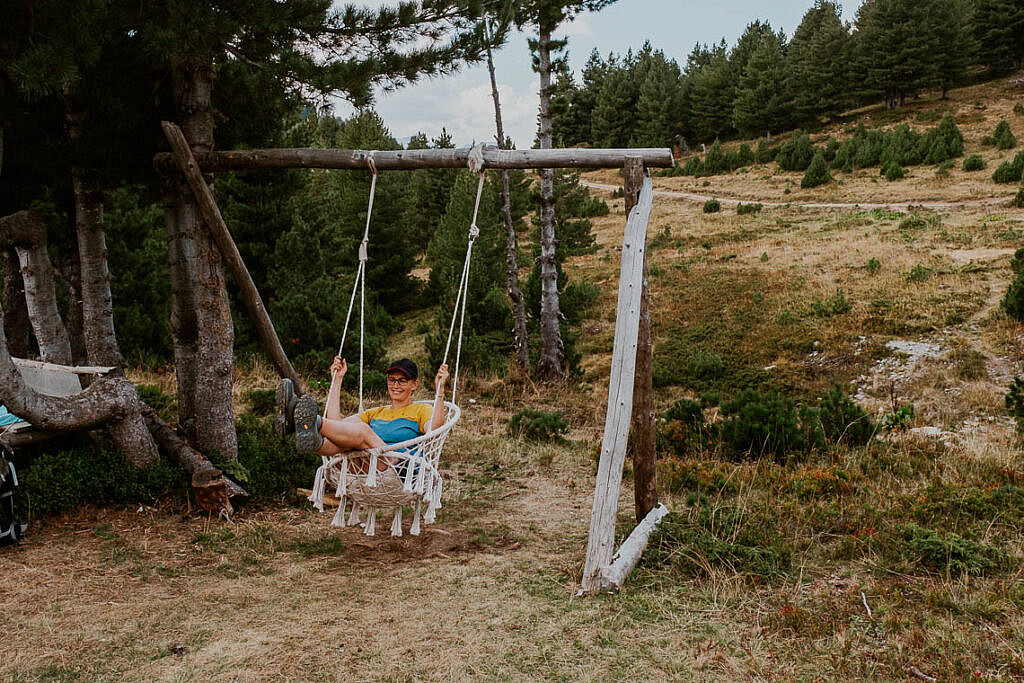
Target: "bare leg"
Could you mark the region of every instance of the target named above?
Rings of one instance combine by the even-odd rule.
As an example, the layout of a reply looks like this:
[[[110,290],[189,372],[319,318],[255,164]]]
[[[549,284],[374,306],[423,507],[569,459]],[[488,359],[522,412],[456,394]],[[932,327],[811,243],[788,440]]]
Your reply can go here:
[[[323,445],[317,452],[321,455],[330,457],[344,451],[359,450],[365,450],[371,448],[381,448],[386,445],[380,437],[365,423],[358,419],[334,420],[330,418],[322,420],[320,432],[325,438]],[[351,461],[356,471],[365,471],[368,465],[368,458],[358,458]],[[377,465],[378,471],[385,471],[389,464],[386,458],[380,458]]]

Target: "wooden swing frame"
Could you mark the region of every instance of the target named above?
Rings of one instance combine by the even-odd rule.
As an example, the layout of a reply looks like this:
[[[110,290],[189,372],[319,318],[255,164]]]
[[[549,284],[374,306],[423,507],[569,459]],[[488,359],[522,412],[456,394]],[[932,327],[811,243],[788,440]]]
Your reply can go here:
[[[646,261],[646,237],[654,195],[648,168],[673,168],[674,160],[671,149],[554,149],[502,150],[496,147],[484,147],[485,169],[623,168],[627,224],[623,242],[618,303],[607,412],[580,594],[619,589],[637,562],[653,529],[668,510],[658,502],[657,492],[649,284]],[[280,344],[264,303],[226,225],[203,174],[224,171],[306,168],[365,170],[411,170],[468,167],[469,148],[383,151],[295,148],[224,151],[193,155],[179,126],[165,121],[162,126],[172,151],[154,156],[154,167],[163,174],[181,171],[192,191],[199,210],[243,296],[247,310],[256,323],[260,338],[279,374],[292,380],[298,393],[302,392],[301,381]],[[633,462],[635,511],[638,524],[615,554],[614,533],[630,425],[634,434]]]

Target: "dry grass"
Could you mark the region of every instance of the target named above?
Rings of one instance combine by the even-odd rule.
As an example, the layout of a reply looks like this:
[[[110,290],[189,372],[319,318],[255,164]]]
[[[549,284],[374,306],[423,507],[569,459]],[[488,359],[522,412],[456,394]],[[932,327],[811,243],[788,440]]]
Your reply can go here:
[[[702,213],[698,203],[658,199],[652,219],[649,255],[658,364],[699,351],[720,356],[724,373],[697,386],[686,374],[658,389],[658,409],[707,389],[729,392],[749,377],[775,382],[796,396],[813,399],[836,381],[857,391],[872,414],[896,401],[917,407],[913,426],[943,429],[941,439],[899,434],[867,448],[841,448],[794,463],[730,462],[717,450],[659,463],[664,500],[687,520],[721,508],[742,512],[750,542],[786,549],[790,562],[779,574],[759,574],[690,546],[685,571],[648,563],[619,595],[576,598],[606,393],[623,217],[621,199],[594,225],[602,251],[569,264],[570,274],[601,285],[601,298],[581,326],[582,382],[556,389],[492,377],[469,377],[464,387],[464,419],[444,454],[449,483],[438,525],[420,538],[368,540],[354,529],[330,530],[327,518],[304,507],[244,507],[234,527],[181,514],[180,506],[83,509],[35,528],[24,545],[0,552],[0,629],[6,636],[0,678],[15,680],[570,680],[903,680],[911,666],[943,680],[1024,680],[1024,597],[1019,503],[1000,503],[978,518],[967,503],[1024,482],[1024,464],[1002,404],[1006,386],[1024,360],[1024,332],[997,309],[1010,277],[1008,258],[1024,236],[1024,214],[1018,210],[971,207],[908,213],[777,208],[746,216]],[[953,200],[994,194],[999,189],[956,170],[941,182],[924,166],[900,184],[861,178],[791,198]],[[1004,552],[1010,564],[981,577],[927,569],[905,549],[911,524],[971,537]],[[1002,86],[992,84],[952,94],[971,153],[1002,116],[1023,129]],[[507,437],[508,417],[524,406],[565,412],[571,427],[568,442],[532,444]],[[773,199],[793,177],[761,178],[757,171],[711,178],[715,193]],[[236,407],[246,411],[249,391],[273,388],[272,370],[260,361],[242,360],[236,368]],[[884,346],[893,339],[935,343],[940,352],[914,362]],[[416,358],[421,352],[424,320],[410,319],[395,352]],[[139,371],[131,378],[173,393],[173,373]],[[631,506],[627,470],[619,530],[629,531]],[[689,179],[657,179],[658,187],[686,186]],[[614,173],[595,173],[592,180],[616,183]],[[925,100],[914,109],[950,106]]]

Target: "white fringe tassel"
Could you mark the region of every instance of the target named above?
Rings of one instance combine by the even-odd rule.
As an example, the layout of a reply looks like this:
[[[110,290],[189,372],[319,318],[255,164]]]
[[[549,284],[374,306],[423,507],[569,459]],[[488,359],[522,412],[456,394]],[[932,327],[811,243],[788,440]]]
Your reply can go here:
[[[422,503],[419,499],[415,502],[414,517],[409,534],[416,536],[420,535],[420,522]]]
[[[365,536],[375,536],[376,508],[369,508],[365,526]]]
[[[360,513],[359,506],[357,502],[353,501],[351,512],[347,523],[350,527],[356,525],[360,523]]]
[[[391,535],[395,537],[400,537],[403,535],[402,528],[402,507],[398,506],[396,509],[391,528]]]
[[[344,497],[339,500],[339,505],[331,523],[331,527],[345,527],[346,525],[345,515],[346,501]]]
[[[377,486],[377,470],[378,454],[376,449],[374,449],[371,454],[369,469],[366,479],[366,486],[373,488]]]
[[[308,499],[318,511],[323,512],[323,501],[326,485],[326,473],[327,465],[325,464],[320,466],[316,472],[312,491]]]

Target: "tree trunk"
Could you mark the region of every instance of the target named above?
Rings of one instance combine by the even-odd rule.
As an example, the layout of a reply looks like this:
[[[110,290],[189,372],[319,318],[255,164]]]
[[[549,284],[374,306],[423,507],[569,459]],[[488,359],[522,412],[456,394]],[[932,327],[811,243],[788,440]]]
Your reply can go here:
[[[0,247],[14,247],[17,253],[23,280],[27,313],[37,340],[43,361],[66,365],[72,363],[71,349],[66,329],[57,307],[53,269],[47,250],[45,221],[33,211],[20,211],[0,219]]]
[[[524,300],[518,283],[517,242],[511,211],[510,183],[507,170],[501,170],[502,188],[502,213],[506,234],[507,247],[506,258],[506,275],[507,293],[512,304],[514,320],[513,337],[513,346],[515,362],[521,372],[528,376],[530,371],[528,340]],[[502,149],[506,149],[506,138],[504,134],[499,93],[497,86],[491,45],[488,41],[487,50],[487,62],[490,78],[495,115],[497,144]]]
[[[102,193],[80,168],[72,168],[74,186],[82,304],[83,334],[88,359],[91,364],[122,367],[123,361],[114,330],[112,303],[105,236],[102,197]]]
[[[231,400],[232,396],[234,331],[227,298],[225,277],[220,254],[209,232],[204,229],[194,196],[184,179],[176,174],[165,186],[166,218],[172,291],[171,327],[174,343],[180,417],[179,421],[193,445],[202,452],[215,453],[226,460],[237,459],[237,444]],[[193,152],[204,153],[213,150],[213,116],[211,97],[213,77],[212,60],[208,57],[173,64],[172,76],[176,105],[184,134]]]
[[[159,460],[159,455],[141,413],[142,405],[134,386],[126,379],[119,377],[105,377],[94,382],[83,392],[67,397],[53,397],[39,394],[27,386],[10,356],[0,324],[0,401],[13,413],[23,418],[37,428],[49,431],[77,431],[105,425],[118,445],[132,463],[139,467],[151,465]]]
[[[30,354],[30,340],[31,328],[26,305],[24,286],[19,266],[17,253],[12,247],[0,248],[0,267],[3,271],[3,285],[2,308],[5,315],[4,322],[10,353],[15,356],[24,358]]]
[[[20,357],[28,357],[30,347],[30,326],[24,294],[24,287],[16,251],[10,246],[0,247],[0,267],[3,273],[3,287],[0,305],[6,314],[4,321],[5,331],[11,348],[11,352]],[[0,174],[3,167],[5,130],[4,123],[0,121]]]
[[[557,283],[557,266],[555,252],[556,243],[554,226],[553,191],[553,170],[544,168],[541,172],[541,206],[540,217],[541,247],[539,259],[541,283],[541,346],[537,372],[544,379],[560,379],[564,376],[563,360],[564,350],[559,327],[560,317]],[[542,23],[539,30],[538,53],[539,60],[540,88],[539,140],[541,149],[550,149],[552,145],[552,121],[550,107],[551,64],[550,53],[551,30]]]
[[[73,244],[67,259],[61,265],[58,271],[64,278],[68,291],[68,304],[65,323],[71,349],[72,365],[88,365],[88,354],[84,337],[84,329],[81,275],[81,270],[78,253],[78,244]]]

